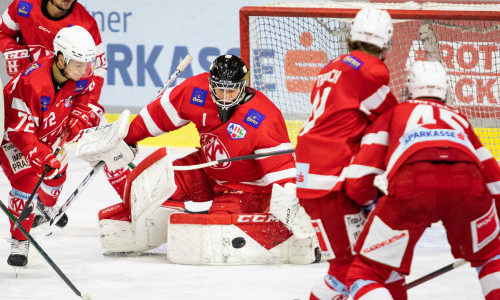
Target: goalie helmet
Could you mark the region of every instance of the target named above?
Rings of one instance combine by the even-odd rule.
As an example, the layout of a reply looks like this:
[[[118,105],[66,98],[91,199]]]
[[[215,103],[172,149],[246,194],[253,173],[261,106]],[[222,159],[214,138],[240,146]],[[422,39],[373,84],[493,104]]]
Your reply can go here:
[[[356,14],[350,32],[350,40],[363,42],[377,46],[383,50],[389,49],[392,44],[393,26],[391,17],[387,11],[369,8],[363,8]]]
[[[92,73],[97,53],[95,42],[89,32],[81,26],[74,25],[74,26],[62,28],[57,34],[54,40],[54,55],[56,56],[60,53],[62,53],[64,59],[65,65],[69,65],[71,60],[82,63],[87,63],[87,72],[86,76],[88,76]]]
[[[429,61],[416,61],[411,67],[407,74],[406,85],[406,92],[409,99],[423,98],[437,98],[446,101],[446,96],[448,84],[446,71],[442,64],[436,61],[431,62]]]
[[[210,70],[209,85],[211,95],[219,110],[219,116],[222,122],[226,122],[232,115],[235,109],[242,101],[245,97],[246,93],[245,90],[248,83],[249,71],[243,61],[239,57],[232,55],[222,55],[215,59],[208,70]]]

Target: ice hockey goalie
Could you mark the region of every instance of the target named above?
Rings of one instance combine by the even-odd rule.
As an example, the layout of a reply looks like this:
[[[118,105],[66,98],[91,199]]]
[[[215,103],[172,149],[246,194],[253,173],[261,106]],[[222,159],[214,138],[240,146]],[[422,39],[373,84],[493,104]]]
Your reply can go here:
[[[177,188],[172,163],[165,148],[160,148],[144,160],[135,168],[127,179],[124,202],[102,209],[99,214],[99,223],[100,237],[103,248],[110,252],[139,252],[155,248],[165,243],[168,245],[167,256],[172,263],[190,264],[224,265],[282,263],[307,264],[319,261],[321,257],[316,234],[304,234],[298,230],[299,233],[294,235],[275,215],[269,213],[255,214],[190,214],[185,212],[184,202],[174,201]],[[279,211],[274,204],[271,196],[271,210]],[[277,199],[282,198],[273,188],[273,194],[278,194]]]

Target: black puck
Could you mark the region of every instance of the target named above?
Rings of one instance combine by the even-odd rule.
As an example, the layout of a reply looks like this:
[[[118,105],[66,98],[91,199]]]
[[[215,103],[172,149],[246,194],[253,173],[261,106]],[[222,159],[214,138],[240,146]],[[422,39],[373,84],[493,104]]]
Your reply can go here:
[[[245,239],[242,237],[237,237],[232,240],[232,246],[237,249],[244,247],[246,243]]]

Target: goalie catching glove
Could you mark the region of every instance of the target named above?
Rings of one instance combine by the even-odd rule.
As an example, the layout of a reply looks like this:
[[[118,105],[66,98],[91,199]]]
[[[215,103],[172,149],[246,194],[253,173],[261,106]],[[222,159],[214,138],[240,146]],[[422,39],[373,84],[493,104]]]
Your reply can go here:
[[[94,166],[101,161],[104,161],[110,171],[116,170],[126,166],[134,159],[136,152],[128,145],[123,140],[128,132],[130,111],[125,110],[115,122],[106,125],[89,128],[83,131],[82,137],[79,141],[77,148],[76,155],[80,157]]]
[[[292,183],[287,183],[283,187],[277,184],[273,184],[270,206],[270,213],[280,220],[298,239],[308,238],[316,234],[311,223],[311,219],[300,204],[298,199],[296,196],[296,185]]]

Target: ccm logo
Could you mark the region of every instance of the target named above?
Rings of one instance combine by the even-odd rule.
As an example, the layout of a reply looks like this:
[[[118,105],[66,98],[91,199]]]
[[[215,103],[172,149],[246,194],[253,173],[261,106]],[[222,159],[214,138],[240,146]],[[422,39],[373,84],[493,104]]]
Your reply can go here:
[[[279,222],[277,218],[275,216],[268,214],[264,214],[266,215],[239,215],[238,218],[237,222],[240,223],[252,223],[250,222],[258,223],[262,223]]]

